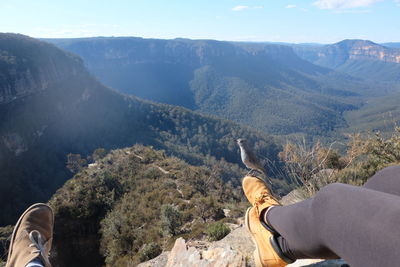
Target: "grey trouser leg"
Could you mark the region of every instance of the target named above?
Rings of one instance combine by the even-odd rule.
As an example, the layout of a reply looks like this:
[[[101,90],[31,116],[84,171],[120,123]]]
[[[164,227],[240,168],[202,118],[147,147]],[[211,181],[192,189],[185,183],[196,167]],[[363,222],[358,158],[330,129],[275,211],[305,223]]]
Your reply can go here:
[[[400,254],[398,250],[400,246],[400,165],[382,170],[372,177],[363,187],[359,187],[337,183],[326,186],[317,193],[315,197],[292,205],[272,208],[268,215],[268,221],[284,238],[293,254],[303,258],[335,258],[340,257],[353,267],[400,266]]]

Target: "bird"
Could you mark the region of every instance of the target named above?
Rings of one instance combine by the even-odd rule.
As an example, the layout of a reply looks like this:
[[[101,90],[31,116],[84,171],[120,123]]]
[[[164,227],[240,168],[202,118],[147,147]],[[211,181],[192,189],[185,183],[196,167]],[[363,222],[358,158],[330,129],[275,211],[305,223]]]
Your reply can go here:
[[[248,174],[253,172],[255,170],[260,172],[266,175],[267,177],[266,171],[265,169],[257,158],[256,156],[249,146],[246,139],[239,138],[238,140],[237,138],[237,142],[240,148],[241,156],[242,161],[246,167],[250,169],[249,173]]]

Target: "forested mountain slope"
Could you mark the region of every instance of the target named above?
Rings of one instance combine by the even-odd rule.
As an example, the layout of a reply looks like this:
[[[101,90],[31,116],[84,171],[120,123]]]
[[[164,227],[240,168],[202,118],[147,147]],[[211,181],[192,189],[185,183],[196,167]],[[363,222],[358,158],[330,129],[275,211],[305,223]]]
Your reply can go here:
[[[372,86],[383,93],[381,96],[377,95],[367,98],[360,108],[344,112],[345,116],[347,127],[340,130],[341,132],[374,131],[392,132],[394,128],[400,122],[400,113],[398,108],[400,85],[400,50],[397,43],[378,44],[365,40],[345,40],[338,43],[329,45],[292,45],[295,52],[301,57],[315,64],[331,68],[350,75],[364,79]]]
[[[43,42],[19,35],[9,34],[0,34],[0,104],[9,102],[23,96],[38,92],[47,88],[49,83],[53,83],[81,73],[87,73],[82,64],[81,60],[78,56],[68,53],[62,51],[53,46],[50,46]]]
[[[162,249],[169,249],[178,235],[187,239],[201,239],[211,223],[226,218],[222,209],[229,209],[230,219],[243,216],[246,206],[241,189],[220,179],[226,174],[220,164],[209,168],[190,165],[177,158],[167,157],[163,151],[156,151],[147,147],[137,145],[130,148],[112,151],[89,168],[85,168],[66,183],[52,198],[50,202],[55,211],[56,218],[53,262],[60,266],[104,266],[104,260],[107,266],[135,266],[141,261],[147,260],[160,254]]]
[[[345,130],[349,132],[381,131],[379,132],[389,133],[393,132],[394,129],[400,125],[400,93],[392,94],[392,95],[375,99],[371,99],[367,104],[358,110],[351,111],[345,114],[345,118],[350,122],[349,127],[350,128]]]
[[[8,75],[9,82],[1,85],[0,91],[13,97],[0,104],[0,209],[0,225],[14,223],[18,214],[32,202],[45,201],[73,174],[65,167],[68,153],[81,154],[84,159],[100,146],[106,149],[130,146],[136,143],[153,146],[159,149],[165,149],[169,155],[175,155],[195,164],[212,164],[212,157],[234,163],[240,163],[239,152],[235,142],[235,138],[244,137],[250,139],[260,154],[274,160],[279,150],[272,137],[224,120],[203,116],[179,107],[148,102],[136,98],[122,95],[102,85],[87,72],[79,59],[63,52],[52,45],[22,35],[8,34],[0,34],[0,54],[8,57],[1,57],[3,69],[2,73],[11,73],[21,69],[30,74],[32,83],[24,80],[29,76]],[[20,83],[32,85],[27,87],[18,87]],[[45,55],[37,57],[31,55]]]
[[[132,38],[99,38],[62,39],[49,39],[45,40],[81,56],[89,70],[103,82],[122,92],[161,102],[179,105],[204,113],[216,115],[250,125],[266,132],[283,134],[304,133],[311,135],[321,135],[341,127],[345,127],[346,123],[342,115],[344,111],[357,108],[365,95],[379,95],[384,94],[381,89],[344,74],[312,64],[298,57],[290,47],[276,44],[256,44],[224,42],[208,40],[195,40],[181,39],[167,40]]]

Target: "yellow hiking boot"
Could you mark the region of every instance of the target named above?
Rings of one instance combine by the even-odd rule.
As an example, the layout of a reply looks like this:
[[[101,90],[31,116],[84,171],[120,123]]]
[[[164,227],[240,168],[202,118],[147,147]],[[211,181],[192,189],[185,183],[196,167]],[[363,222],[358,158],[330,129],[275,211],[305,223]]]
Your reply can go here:
[[[293,260],[289,259],[283,255],[274,237],[275,236],[280,235],[260,219],[261,212],[270,207],[280,205],[278,201],[272,194],[270,190],[260,178],[250,176],[246,176],[243,180],[242,184],[244,192],[247,198],[253,206],[247,210],[245,218],[245,223],[248,230],[249,231],[256,246],[256,250],[254,252],[254,259],[257,267],[263,266],[274,267],[281,267],[293,262]]]
[[[28,263],[37,258],[41,260],[46,267],[51,267],[51,265],[48,258],[51,247],[53,231],[54,219],[53,211],[48,205],[39,203],[31,206],[22,214],[14,228],[11,240],[10,245],[6,267],[25,267]]]

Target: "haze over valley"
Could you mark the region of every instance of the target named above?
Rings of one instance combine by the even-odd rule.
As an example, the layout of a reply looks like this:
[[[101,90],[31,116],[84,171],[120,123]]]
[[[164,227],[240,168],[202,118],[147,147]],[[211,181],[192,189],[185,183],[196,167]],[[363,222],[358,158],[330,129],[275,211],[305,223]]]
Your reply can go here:
[[[317,45],[225,42],[209,40],[195,40],[183,39],[165,40],[134,38],[101,38],[61,39],[45,40],[80,56],[89,70],[103,83],[124,93],[159,102],[182,106],[206,114],[211,114],[251,126],[271,134],[305,134],[309,136],[322,136],[334,134],[342,130],[390,130],[378,117],[392,120],[391,128],[395,125],[398,112],[397,108],[390,108],[391,114],[383,107],[375,119],[368,119],[370,123],[362,126],[358,124],[358,120],[349,118],[368,116],[369,100],[390,95],[397,98],[396,92],[400,91],[400,50],[364,40],[346,40],[330,45]],[[380,105],[385,105],[385,98],[382,98]]]

